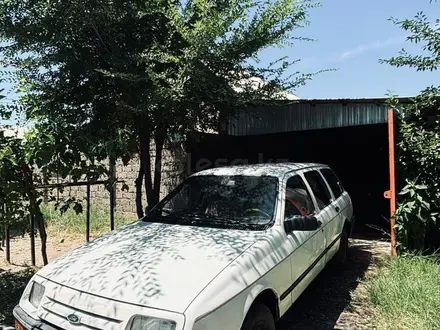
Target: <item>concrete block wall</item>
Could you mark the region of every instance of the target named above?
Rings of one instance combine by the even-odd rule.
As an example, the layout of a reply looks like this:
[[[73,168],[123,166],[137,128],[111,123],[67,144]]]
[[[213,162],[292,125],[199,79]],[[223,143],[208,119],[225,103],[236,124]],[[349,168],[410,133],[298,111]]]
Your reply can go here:
[[[135,181],[137,177],[139,168],[139,160],[136,156],[125,167],[120,159],[116,164],[116,176],[118,181],[124,181],[129,187],[128,191],[122,189],[124,183],[117,183],[116,190],[116,212],[123,213],[129,216],[136,216],[135,189]],[[162,172],[160,198],[164,197],[184,179],[185,175],[186,154],[181,145],[181,144],[165,145],[162,156]],[[95,185],[91,187],[91,203],[92,207],[109,210],[110,204],[110,195],[103,185]],[[86,186],[70,187],[64,188],[64,191],[59,193],[59,197],[73,197],[84,201],[83,206],[85,209],[86,195]],[[151,150],[151,163],[155,165],[155,147],[152,143]],[[145,187],[143,185],[143,207],[147,207]],[[56,189],[51,193],[56,196]],[[151,174],[154,178],[154,167]],[[51,182],[55,183],[57,179],[52,179]]]

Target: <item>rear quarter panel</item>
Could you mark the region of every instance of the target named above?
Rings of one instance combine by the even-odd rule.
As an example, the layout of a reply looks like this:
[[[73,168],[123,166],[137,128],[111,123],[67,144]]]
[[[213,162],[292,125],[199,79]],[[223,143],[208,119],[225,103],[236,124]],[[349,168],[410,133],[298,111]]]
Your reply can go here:
[[[343,197],[343,201],[345,205],[344,210],[343,208],[342,214],[344,218],[344,220],[349,222],[351,231],[353,230],[355,217],[354,219],[354,213],[352,201],[350,196],[348,192],[345,191],[342,197]],[[349,233],[351,236],[351,232]]]

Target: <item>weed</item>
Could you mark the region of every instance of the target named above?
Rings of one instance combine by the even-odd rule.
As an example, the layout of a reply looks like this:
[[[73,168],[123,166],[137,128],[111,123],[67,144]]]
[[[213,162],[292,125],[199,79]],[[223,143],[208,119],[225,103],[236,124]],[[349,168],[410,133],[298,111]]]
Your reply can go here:
[[[396,330],[410,329],[429,330],[440,329],[440,264],[436,258],[431,257],[409,256],[400,256],[391,260],[384,266],[379,271],[377,275],[367,280],[366,287],[369,299],[374,309],[374,318],[377,329]]]

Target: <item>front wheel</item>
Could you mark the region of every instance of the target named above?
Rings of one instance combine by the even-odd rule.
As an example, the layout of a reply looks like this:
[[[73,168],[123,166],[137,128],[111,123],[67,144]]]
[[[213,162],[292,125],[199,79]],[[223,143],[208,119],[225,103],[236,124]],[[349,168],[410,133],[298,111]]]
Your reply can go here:
[[[268,307],[264,304],[260,304],[255,306],[251,308],[246,317],[242,326],[241,330],[275,330],[275,322],[272,313]]]

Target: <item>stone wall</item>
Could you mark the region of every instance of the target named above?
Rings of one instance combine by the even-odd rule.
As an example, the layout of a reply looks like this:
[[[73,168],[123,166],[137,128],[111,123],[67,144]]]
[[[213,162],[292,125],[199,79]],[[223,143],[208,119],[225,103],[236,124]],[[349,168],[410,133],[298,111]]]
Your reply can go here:
[[[162,173],[160,198],[162,198],[181,182],[185,175],[186,154],[183,147],[180,143],[165,145],[162,156]],[[139,168],[139,158],[133,158],[125,167],[120,159],[116,164],[116,176],[118,181],[124,181],[129,187],[128,191],[122,189],[124,183],[117,183],[116,192],[116,212],[123,213],[129,216],[136,216],[135,191],[135,181],[137,177]],[[95,185],[91,187],[91,203],[92,207],[102,209],[109,210],[110,206],[110,194],[103,185]],[[84,206],[85,208],[86,189],[85,185],[78,187],[72,187],[64,188],[64,191],[58,193],[58,197],[73,197],[84,200]],[[152,144],[151,149],[152,154],[151,161],[153,165],[155,162],[155,148]],[[143,185],[143,207],[147,207],[145,188]],[[53,195],[57,196],[57,191],[53,190]],[[154,169],[152,169],[152,176],[154,176]]]

